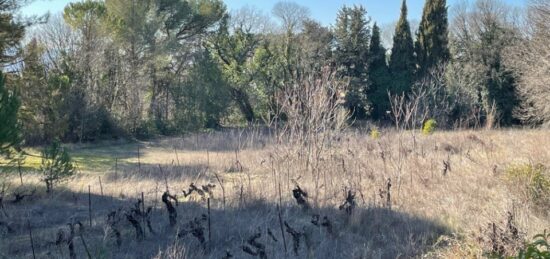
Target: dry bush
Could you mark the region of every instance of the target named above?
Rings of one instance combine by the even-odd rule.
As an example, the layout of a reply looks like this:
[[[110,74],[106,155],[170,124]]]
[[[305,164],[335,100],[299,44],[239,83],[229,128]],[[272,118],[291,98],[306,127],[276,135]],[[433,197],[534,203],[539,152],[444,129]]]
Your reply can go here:
[[[518,89],[522,99],[521,108],[518,112],[517,116],[528,123],[550,125],[550,50],[548,47],[550,44],[550,26],[548,22],[550,19],[550,2],[546,0],[528,0],[527,14],[525,18],[526,23],[523,29],[524,34],[522,38],[518,40],[509,48],[506,62],[514,67],[519,77],[519,85]]]
[[[505,177],[509,182],[511,190],[516,193],[519,193],[524,202],[533,204],[533,211],[540,212],[547,215],[550,210],[550,170],[542,164],[514,164],[516,165],[511,165],[507,168]]]

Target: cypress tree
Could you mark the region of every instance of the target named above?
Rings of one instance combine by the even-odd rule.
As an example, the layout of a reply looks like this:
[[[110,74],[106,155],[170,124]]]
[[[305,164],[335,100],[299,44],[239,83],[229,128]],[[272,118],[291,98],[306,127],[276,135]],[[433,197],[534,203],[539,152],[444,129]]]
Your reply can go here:
[[[418,78],[425,76],[427,72],[439,63],[448,61],[450,57],[450,54],[448,46],[448,20],[446,0],[428,0],[425,4],[422,17],[417,34],[417,39],[415,43],[415,49],[417,60],[418,69],[417,72]]]
[[[0,73],[0,155],[5,156],[9,155],[10,149],[18,144],[20,140],[20,138],[17,120],[17,115],[19,107],[19,101],[17,97],[13,91],[8,90],[5,86],[5,77]]]
[[[413,43],[409,22],[407,20],[407,10],[406,1],[403,0],[400,17],[396,26],[395,33],[393,39],[393,46],[389,66],[392,77],[391,92],[394,94],[400,94],[404,92],[409,92],[412,86],[415,67]]]
[[[380,36],[380,30],[376,23],[373,24],[371,39],[369,46],[369,58],[368,69],[369,89],[367,94],[372,105],[372,112],[371,114],[374,119],[383,119],[385,115],[386,111],[390,109],[390,107],[388,95],[389,85],[391,78],[386,60],[386,49],[382,46]]]
[[[370,35],[369,21],[366,17],[366,11],[364,7],[360,6],[355,6],[351,8],[343,6],[338,15],[335,31],[336,44],[335,61],[340,75],[349,78],[350,84],[346,96],[346,105],[356,119],[365,119],[368,113],[367,90],[368,89],[366,77],[367,73],[368,51],[368,46]]]

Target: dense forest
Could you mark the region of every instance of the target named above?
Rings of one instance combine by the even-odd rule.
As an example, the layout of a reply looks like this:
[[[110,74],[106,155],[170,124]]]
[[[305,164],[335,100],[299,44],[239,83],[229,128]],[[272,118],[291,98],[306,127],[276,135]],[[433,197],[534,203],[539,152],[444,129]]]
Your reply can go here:
[[[550,25],[550,2],[546,0],[530,0],[524,9],[516,10],[496,0],[480,0],[449,7],[445,0],[426,0],[418,29],[411,28],[407,15],[407,3],[403,0],[399,18],[394,29],[392,46],[383,46],[380,27],[363,6],[342,6],[332,27],[327,27],[312,19],[307,8],[292,2],[280,2],[274,6],[271,15],[250,7],[229,12],[222,0],[132,0],[78,1],[66,6],[62,15],[47,17],[20,17],[19,10],[30,1],[0,0],[0,61],[4,70],[0,82],[0,144],[3,151],[21,142],[31,145],[47,143],[56,140],[71,142],[113,137],[145,138],[157,135],[178,135],[193,131],[233,126],[281,124],[290,119],[286,105],[301,109],[288,94],[304,86],[304,82],[329,79],[328,85],[339,87],[327,93],[332,103],[347,110],[350,124],[368,121],[387,126],[412,116],[420,118],[406,127],[417,127],[426,120],[433,118],[441,128],[540,126],[550,124]]]

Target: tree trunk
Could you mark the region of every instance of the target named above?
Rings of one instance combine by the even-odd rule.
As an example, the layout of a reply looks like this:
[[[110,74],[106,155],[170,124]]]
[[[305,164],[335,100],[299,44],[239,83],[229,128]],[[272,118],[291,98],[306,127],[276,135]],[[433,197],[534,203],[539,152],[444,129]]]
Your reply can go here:
[[[255,115],[251,104],[250,103],[248,94],[244,91],[240,89],[234,89],[236,88],[232,89],[232,94],[234,99],[237,103],[239,108],[246,119],[249,123],[254,121],[255,117]]]

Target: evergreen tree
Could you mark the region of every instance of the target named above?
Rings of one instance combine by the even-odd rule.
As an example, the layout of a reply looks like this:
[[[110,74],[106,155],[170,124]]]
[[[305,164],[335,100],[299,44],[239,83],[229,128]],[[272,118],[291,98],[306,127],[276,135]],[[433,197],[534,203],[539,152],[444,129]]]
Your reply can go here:
[[[448,45],[448,22],[446,0],[428,0],[424,6],[422,19],[420,23],[415,44],[415,49],[418,67],[417,74],[418,78],[424,77],[428,71],[438,64],[449,60],[450,56]]]
[[[477,49],[479,60],[484,70],[478,72],[482,73],[481,90],[481,94],[482,103],[488,116],[492,114],[497,123],[504,126],[508,126],[519,122],[514,115],[514,111],[517,107],[519,103],[516,87],[517,82],[515,75],[505,65],[503,59],[504,59],[505,43],[510,41],[509,37],[515,33],[494,23],[488,26],[486,31],[481,34],[481,40],[479,49]]]
[[[369,49],[368,78],[369,88],[367,93],[373,109],[371,114],[374,119],[383,119],[385,115],[386,111],[390,109],[390,107],[388,95],[389,85],[391,81],[391,77],[389,71],[386,60],[386,50],[382,45],[380,37],[380,29],[375,22],[372,29],[372,34]]]
[[[360,6],[355,6],[351,8],[345,6],[339,11],[335,32],[336,46],[335,61],[340,75],[349,79],[350,83],[346,96],[346,105],[356,119],[364,119],[368,113],[369,106],[367,100],[367,82],[366,78],[368,57],[368,46],[370,35],[369,21],[366,17],[366,11],[364,7]]]
[[[18,144],[20,139],[19,134],[19,130],[17,120],[17,115],[19,107],[19,101],[17,97],[13,91],[9,91],[5,86],[5,78],[0,72],[0,142],[0,155],[3,156],[9,155],[10,149]]]
[[[20,4],[16,1],[0,1],[0,63],[5,63],[10,61],[14,59],[13,51],[7,51],[19,45],[20,40],[22,39],[24,35],[25,29],[24,25],[16,20],[14,16],[14,11],[18,9]]]
[[[400,94],[404,92],[409,92],[412,86],[415,67],[413,43],[409,22],[407,20],[407,10],[406,1],[403,0],[401,11],[401,15],[396,26],[393,42],[392,52],[390,59],[389,66],[392,76],[391,92],[394,94]]]
[[[17,114],[20,106],[20,102],[18,97],[14,91],[7,88],[5,84],[6,79],[0,69],[0,156],[5,156],[9,155],[9,151],[15,146],[19,144],[20,139]],[[15,1],[0,1],[0,66],[4,67],[4,63],[11,62],[14,58],[12,49],[17,46],[24,35],[25,26],[20,22],[16,22],[13,12],[19,8],[19,3]]]

